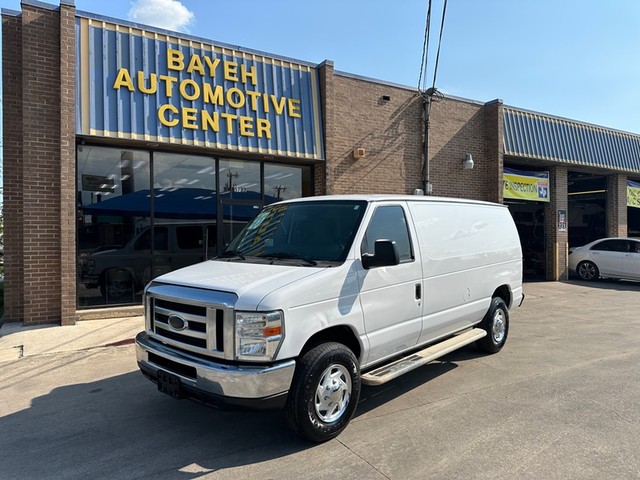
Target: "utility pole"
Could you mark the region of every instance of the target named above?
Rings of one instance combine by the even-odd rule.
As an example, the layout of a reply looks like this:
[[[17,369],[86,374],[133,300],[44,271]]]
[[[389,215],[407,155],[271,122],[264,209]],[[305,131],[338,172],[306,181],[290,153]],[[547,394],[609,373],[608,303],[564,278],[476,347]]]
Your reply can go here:
[[[273,188],[276,190],[277,195],[276,195],[279,200],[281,197],[281,192],[286,191],[287,187],[282,185],[277,185]]]

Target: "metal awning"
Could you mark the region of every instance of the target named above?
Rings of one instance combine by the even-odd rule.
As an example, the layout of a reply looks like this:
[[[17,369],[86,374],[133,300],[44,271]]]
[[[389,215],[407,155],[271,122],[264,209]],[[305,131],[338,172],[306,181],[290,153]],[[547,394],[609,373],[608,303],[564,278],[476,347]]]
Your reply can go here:
[[[509,156],[544,160],[576,165],[590,166],[629,172],[640,172],[640,136],[615,130],[505,106],[504,111],[504,155]]]

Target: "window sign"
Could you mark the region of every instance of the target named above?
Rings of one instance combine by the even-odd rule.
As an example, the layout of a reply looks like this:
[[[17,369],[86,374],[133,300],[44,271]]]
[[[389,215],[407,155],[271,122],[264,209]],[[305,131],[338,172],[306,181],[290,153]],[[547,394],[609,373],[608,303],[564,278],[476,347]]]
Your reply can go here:
[[[627,180],[627,206],[630,207],[640,208],[640,183],[634,182],[630,180]]]

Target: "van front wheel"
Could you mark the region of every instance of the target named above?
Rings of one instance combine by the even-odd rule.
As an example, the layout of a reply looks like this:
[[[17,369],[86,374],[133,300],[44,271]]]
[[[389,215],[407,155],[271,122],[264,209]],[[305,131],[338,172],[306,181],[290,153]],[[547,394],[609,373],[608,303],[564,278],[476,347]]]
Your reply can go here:
[[[508,309],[503,299],[499,297],[493,297],[490,307],[479,326],[487,332],[486,336],[476,342],[477,346],[482,350],[489,353],[495,353],[501,350],[505,343],[508,335],[509,325],[509,314]]]
[[[300,436],[310,441],[320,443],[334,438],[344,430],[355,412],[360,393],[361,385],[359,366],[355,355],[342,344],[331,342],[318,345],[307,352],[299,359],[291,389],[285,407],[285,418],[289,427]]]

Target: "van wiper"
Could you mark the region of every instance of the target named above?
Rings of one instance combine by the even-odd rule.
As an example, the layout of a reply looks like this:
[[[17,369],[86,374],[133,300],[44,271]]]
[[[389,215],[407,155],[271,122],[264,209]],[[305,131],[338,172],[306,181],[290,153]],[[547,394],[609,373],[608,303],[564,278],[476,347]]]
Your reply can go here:
[[[216,258],[231,258],[235,257],[240,259],[244,261],[247,258],[240,251],[236,250],[229,250],[224,252]]]
[[[313,266],[317,266],[318,262],[308,257],[300,255],[290,253],[282,252],[272,252],[260,255],[259,256],[263,258],[284,259],[289,259],[302,260],[307,264]]]

